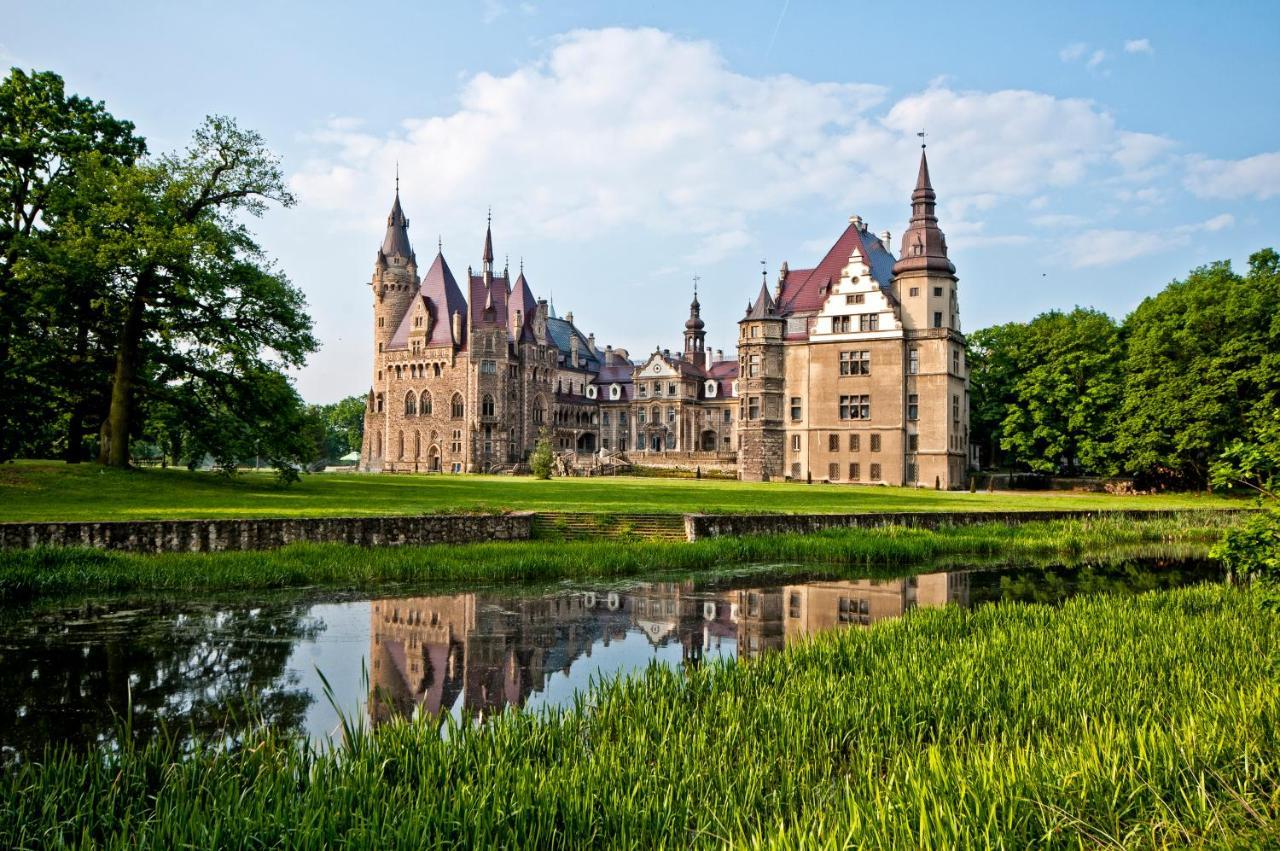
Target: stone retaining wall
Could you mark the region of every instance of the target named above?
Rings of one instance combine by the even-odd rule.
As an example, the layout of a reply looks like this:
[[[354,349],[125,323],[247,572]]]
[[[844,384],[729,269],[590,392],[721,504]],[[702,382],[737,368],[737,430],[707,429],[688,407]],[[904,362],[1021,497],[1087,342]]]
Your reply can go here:
[[[73,546],[147,553],[172,552],[206,552],[272,549],[298,542],[339,543],[367,546],[393,546],[504,540],[527,540],[531,537],[532,512],[518,512],[501,515],[441,515],[325,518],[128,521],[0,524],[0,549],[26,549],[41,546]]]
[[[1198,509],[1176,510],[1155,509],[1151,510],[1093,510],[904,512],[845,514],[685,514],[686,539],[690,541],[713,537],[765,534],[807,533],[836,528],[869,528],[894,525],[922,528],[990,523],[1018,524],[1022,523],[1107,517],[1145,520],[1175,517]],[[1250,509],[1199,509],[1227,515],[1243,513]]]

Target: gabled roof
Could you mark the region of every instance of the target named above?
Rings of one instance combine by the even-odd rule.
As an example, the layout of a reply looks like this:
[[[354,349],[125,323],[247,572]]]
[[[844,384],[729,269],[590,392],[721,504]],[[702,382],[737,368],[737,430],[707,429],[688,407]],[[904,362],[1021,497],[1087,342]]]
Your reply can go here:
[[[504,276],[493,276],[486,287],[484,275],[472,275],[470,285],[470,296],[469,301],[471,309],[472,329],[484,328],[507,327],[508,317],[507,301],[508,281]]]
[[[431,317],[430,337],[424,342],[427,347],[454,346],[463,347],[466,337],[466,302],[442,255],[438,253],[391,339],[389,349],[407,348],[412,326],[412,315],[417,304],[423,304]],[[461,339],[453,340],[452,316],[455,311],[461,311],[463,318]]]
[[[894,258],[887,246],[876,236],[855,223],[850,223],[818,265],[810,270],[792,270],[787,274],[779,301],[779,312],[786,314],[804,313],[819,310],[827,295],[826,286],[838,282],[841,273],[855,252],[859,253],[868,264],[872,277],[882,289],[888,289],[892,279]]]
[[[580,364],[579,368],[593,372],[598,372],[600,368],[600,360],[592,351],[585,336],[571,323],[567,320],[550,316],[547,320],[547,333],[552,343],[561,352],[567,365],[572,354],[572,339],[577,337]]]
[[[537,303],[522,270],[513,286],[508,301],[508,325],[513,331],[513,336],[516,341],[533,341],[532,321],[537,309]],[[520,321],[517,325],[516,316],[517,311],[521,312]]]

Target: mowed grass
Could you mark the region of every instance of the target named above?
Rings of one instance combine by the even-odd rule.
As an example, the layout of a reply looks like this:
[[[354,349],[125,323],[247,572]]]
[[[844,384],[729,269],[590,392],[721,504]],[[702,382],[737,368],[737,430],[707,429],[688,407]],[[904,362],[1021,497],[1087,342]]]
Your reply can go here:
[[[1021,510],[1177,509],[1241,507],[1245,501],[1204,494],[1121,496],[1054,492],[970,493],[886,487],[624,477],[536,480],[530,477],[489,476],[312,474],[293,486],[280,486],[269,473],[243,473],[229,479],[213,473],[154,469],[119,471],[95,466],[30,461],[0,466],[0,521],[43,521],[346,516],[518,510],[618,513],[765,512],[802,512],[823,513],[968,510],[1014,511]]]
[[[271,551],[143,555],[78,548],[48,548],[0,553],[0,603],[50,595],[160,590],[169,592],[266,589],[313,586],[335,589],[377,590],[390,583],[487,582],[534,582],[573,579],[645,576],[672,571],[692,573],[754,563],[822,567],[828,571],[863,571],[878,566],[927,565],[946,557],[1015,563],[1044,558],[1069,559],[1086,554],[1106,555],[1129,548],[1185,546],[1205,548],[1220,537],[1234,517],[1215,512],[1187,512],[1166,517],[1139,521],[1111,517],[1008,525],[999,523],[944,527],[934,530],[895,526],[829,530],[815,533],[711,538],[690,543],[637,540],[595,540],[492,542],[445,546],[365,548],[331,544],[297,544]]]
[[[299,741],[264,731],[232,749],[217,741],[190,751],[162,741],[120,752],[80,754],[59,748],[0,774],[0,844],[9,847],[177,848],[181,847],[540,848],[830,847],[889,848],[1275,847],[1280,828],[1280,618],[1236,587],[1203,586],[1131,597],[1083,597],[1056,607],[1026,604],[918,610],[897,621],[821,635],[804,644],[742,664],[713,664],[683,672],[652,666],[643,676],[598,685],[567,712],[541,715],[509,710],[481,725],[421,718],[350,735],[340,748],[318,754]]]

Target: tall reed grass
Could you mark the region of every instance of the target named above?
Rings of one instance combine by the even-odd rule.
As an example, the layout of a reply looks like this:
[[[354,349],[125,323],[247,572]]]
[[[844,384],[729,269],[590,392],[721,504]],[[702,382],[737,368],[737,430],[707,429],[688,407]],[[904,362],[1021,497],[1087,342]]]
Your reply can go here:
[[[152,590],[266,589],[318,585],[336,588],[375,589],[383,584],[446,581],[541,581],[568,578],[627,577],[662,571],[694,571],[758,562],[799,563],[854,567],[920,562],[951,556],[998,557],[1013,560],[1039,556],[1065,557],[1142,544],[1213,543],[1233,520],[1213,512],[1189,512],[1172,518],[1141,521],[1107,518],[1012,525],[988,524],[927,530],[898,527],[829,531],[805,535],[726,537],[693,542],[629,541],[508,542],[374,549],[337,545],[294,545],[273,551],[202,554],[135,555],[74,548],[0,552],[0,603],[43,595],[85,592],[106,593]]]
[[[511,710],[482,724],[428,719],[395,722],[322,754],[268,731],[233,749],[208,744],[186,754],[161,742],[108,754],[58,750],[0,775],[0,845],[7,847],[533,847],[685,848],[729,844],[748,847],[1258,847],[1275,841],[1280,820],[1280,619],[1256,605],[1249,592],[1219,585],[1125,597],[1076,598],[1059,607],[1021,604],[917,611],[900,620],[822,635],[787,651],[739,664],[715,664],[684,672],[652,667],[641,677],[601,683],[568,711],[535,715]]]

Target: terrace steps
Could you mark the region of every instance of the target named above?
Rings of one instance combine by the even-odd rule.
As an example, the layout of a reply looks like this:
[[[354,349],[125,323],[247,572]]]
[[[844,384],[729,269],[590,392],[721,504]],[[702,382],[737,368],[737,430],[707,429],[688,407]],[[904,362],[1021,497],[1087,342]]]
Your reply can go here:
[[[538,512],[532,519],[532,536],[536,539],[551,540],[604,539],[636,538],[654,540],[686,541],[685,521],[682,515],[622,513],[616,514],[600,514],[584,512]]]

